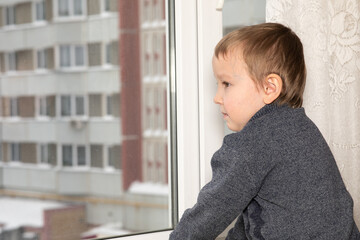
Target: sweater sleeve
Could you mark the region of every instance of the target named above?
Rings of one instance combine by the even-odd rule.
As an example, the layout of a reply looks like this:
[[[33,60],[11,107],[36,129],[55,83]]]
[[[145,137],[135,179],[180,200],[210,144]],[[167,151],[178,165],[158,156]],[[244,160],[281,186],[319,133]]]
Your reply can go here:
[[[241,156],[238,152],[224,145],[213,156],[211,162],[213,173],[212,180],[202,188],[198,196],[197,202],[192,208],[185,211],[180,221],[170,236],[170,240],[179,240],[194,239],[199,240],[204,239],[208,240],[216,238],[234,219],[240,215],[258,191],[258,187],[253,180],[247,165],[242,163]]]

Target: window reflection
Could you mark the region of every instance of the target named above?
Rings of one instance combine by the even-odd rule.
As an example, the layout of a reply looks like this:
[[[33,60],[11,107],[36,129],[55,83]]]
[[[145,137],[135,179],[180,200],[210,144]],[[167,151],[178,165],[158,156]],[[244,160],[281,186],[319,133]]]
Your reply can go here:
[[[168,138],[166,56],[166,39],[165,0],[25,0],[12,3],[0,0],[0,41],[4,43],[0,47],[0,238],[5,240],[16,239],[38,240],[43,239],[90,239],[170,228],[168,173]]]

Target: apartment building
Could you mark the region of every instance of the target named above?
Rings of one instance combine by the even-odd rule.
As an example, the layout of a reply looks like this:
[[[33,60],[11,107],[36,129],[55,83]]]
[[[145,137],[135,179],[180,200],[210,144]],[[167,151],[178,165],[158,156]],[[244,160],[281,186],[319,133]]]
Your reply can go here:
[[[139,74],[139,84],[136,90],[140,94],[137,109],[140,122],[137,126],[140,137],[137,148],[123,143],[128,140],[125,129],[131,129],[132,120],[128,111],[132,106],[134,97],[132,93],[121,96],[122,85],[126,75],[121,73],[120,54],[130,54],[123,51],[128,47],[121,43],[119,17],[123,10],[119,0],[0,0],[0,196],[36,198],[73,202],[77,205],[85,206],[87,227],[97,226],[111,222],[122,222],[125,228],[135,231],[152,228],[152,224],[160,225],[167,221],[168,199],[167,195],[141,196],[131,191],[133,183],[150,182],[167,186],[168,157],[167,106],[165,0],[138,0],[136,17],[138,22],[138,64],[131,63]],[[149,208],[152,216],[164,216],[164,220],[159,222],[137,220],[138,214],[133,212],[144,202],[149,202],[154,205],[154,209]],[[140,171],[134,172],[130,162],[135,162]],[[131,166],[128,170],[129,174],[124,174],[123,166]],[[131,154],[138,157],[135,161]]]

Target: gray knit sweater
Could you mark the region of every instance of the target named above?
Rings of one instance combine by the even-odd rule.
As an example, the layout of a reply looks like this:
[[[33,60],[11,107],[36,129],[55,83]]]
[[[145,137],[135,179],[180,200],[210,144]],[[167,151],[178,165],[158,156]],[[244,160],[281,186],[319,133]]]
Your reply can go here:
[[[186,210],[177,226],[170,236],[170,240],[186,240],[215,239],[234,219],[238,218],[234,228],[229,232],[227,239],[271,239],[276,240],[289,239],[293,240],[300,239],[339,240],[360,239],[358,231],[353,218],[353,201],[345,187],[330,149],[318,129],[310,119],[306,116],[303,108],[293,109],[286,106],[278,106],[271,104],[264,107],[257,112],[240,132],[228,135],[224,139],[222,146],[213,156],[211,162],[213,173],[212,180],[200,190],[197,202],[193,208]]]

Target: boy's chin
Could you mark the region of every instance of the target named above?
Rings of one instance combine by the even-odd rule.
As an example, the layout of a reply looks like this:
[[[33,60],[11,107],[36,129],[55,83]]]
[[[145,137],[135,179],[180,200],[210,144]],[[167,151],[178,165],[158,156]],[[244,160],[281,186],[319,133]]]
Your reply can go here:
[[[241,131],[243,127],[238,126],[234,126],[228,123],[227,124],[228,129],[234,132],[238,132]]]

